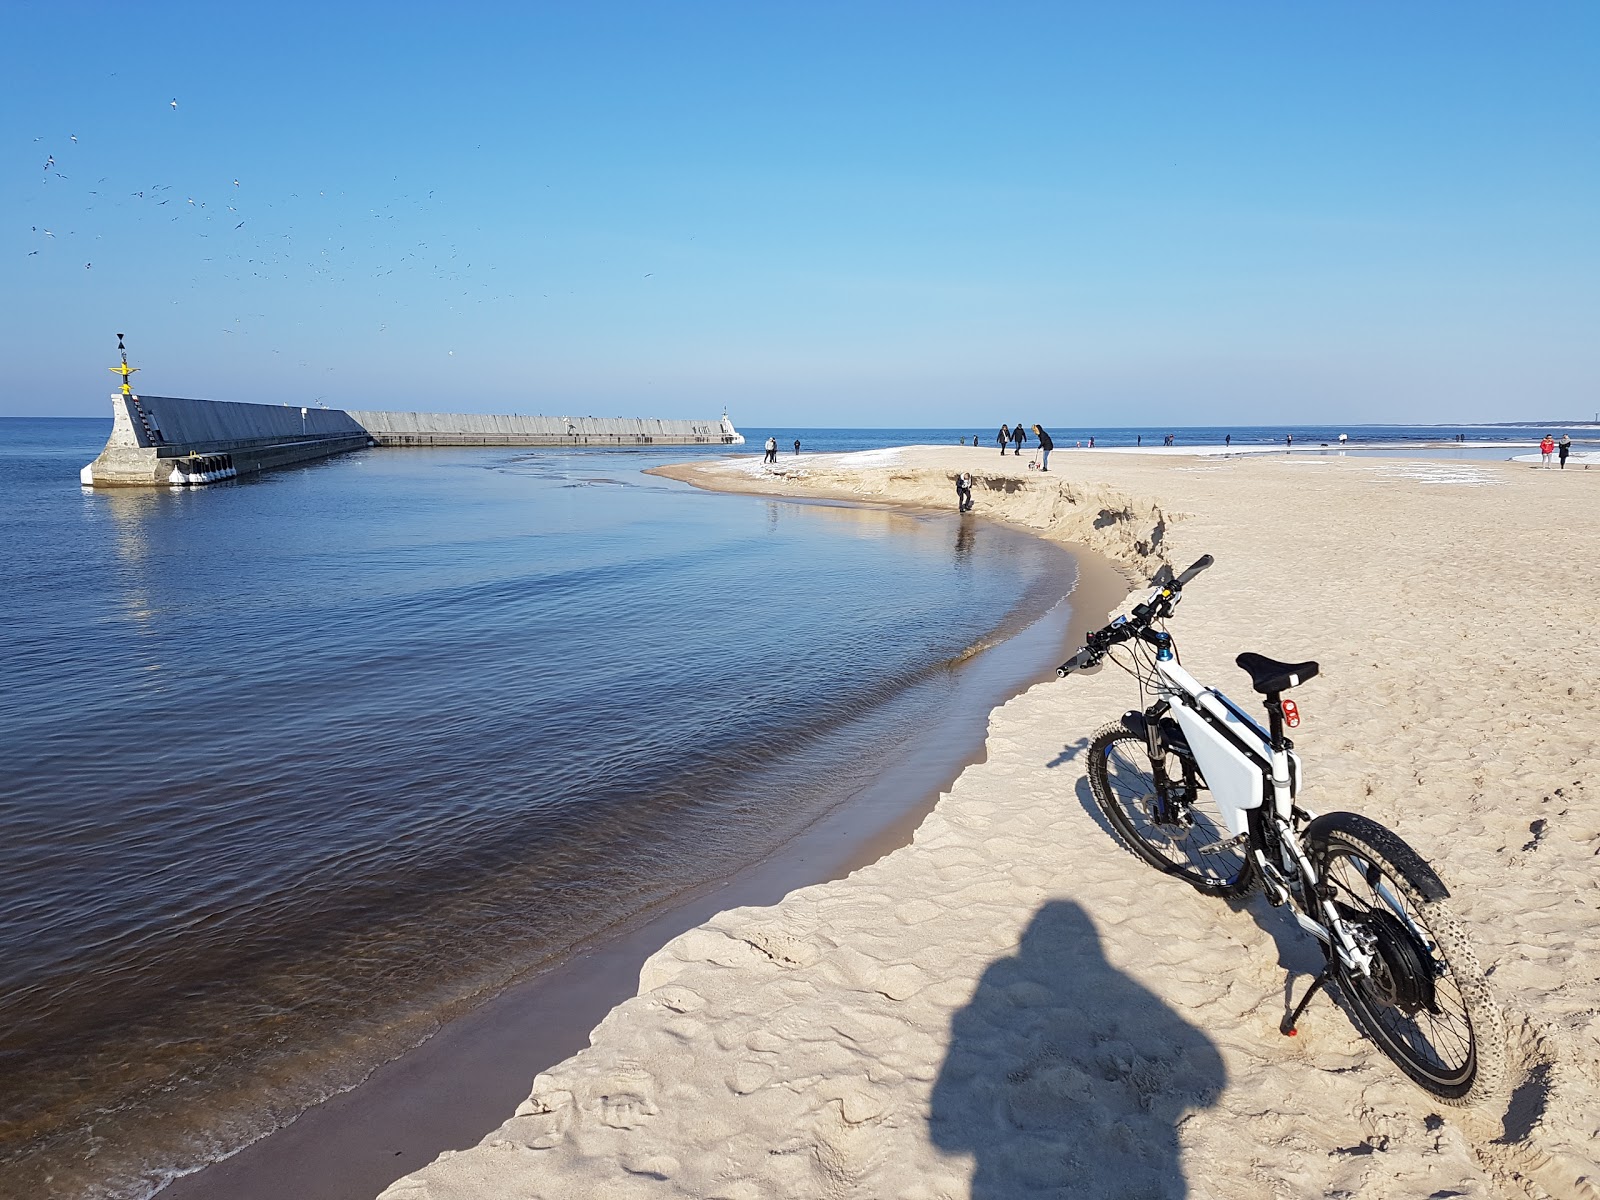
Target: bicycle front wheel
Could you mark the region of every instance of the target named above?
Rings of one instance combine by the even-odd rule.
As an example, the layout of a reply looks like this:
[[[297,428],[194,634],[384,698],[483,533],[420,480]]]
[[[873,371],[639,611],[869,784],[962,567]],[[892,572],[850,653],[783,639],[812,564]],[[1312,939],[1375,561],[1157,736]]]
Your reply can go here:
[[[1207,895],[1234,896],[1248,892],[1254,882],[1247,837],[1230,835],[1210,794],[1192,765],[1171,754],[1163,755],[1160,785],[1145,740],[1119,722],[1102,728],[1090,744],[1088,775],[1094,797],[1121,839],[1135,855],[1164,873],[1175,875]]]
[[[1396,834],[1368,818],[1348,813],[1331,813],[1315,819],[1304,833],[1311,860],[1358,941],[1374,956],[1368,975],[1346,969],[1334,955],[1331,974],[1357,1025],[1413,1080],[1445,1103],[1467,1105],[1499,1092],[1505,1069],[1503,1022],[1466,935],[1448,904],[1449,891],[1429,865]]]

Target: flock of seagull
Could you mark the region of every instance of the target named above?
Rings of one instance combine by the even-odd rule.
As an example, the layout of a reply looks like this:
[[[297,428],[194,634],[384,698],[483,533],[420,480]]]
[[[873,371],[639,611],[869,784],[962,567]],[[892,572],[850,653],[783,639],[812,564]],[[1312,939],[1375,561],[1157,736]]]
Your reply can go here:
[[[236,312],[284,305],[283,283],[295,292],[291,314],[302,319],[330,307],[382,334],[403,308],[416,307],[460,316],[476,305],[516,300],[490,267],[475,270],[446,228],[446,215],[430,190],[425,195],[398,194],[375,206],[362,204],[342,190],[267,191],[236,175],[208,185],[199,177],[183,182],[122,179],[92,144],[71,133],[53,149],[46,147],[27,257],[55,263],[77,246],[100,244],[96,253],[81,256],[82,270],[94,270],[96,260],[124,271],[129,244],[137,245],[139,256],[159,255],[162,279],[171,281],[173,264],[191,268],[188,287],[209,305],[220,284]],[[267,317],[261,312],[235,318],[224,334],[249,334],[251,319]],[[404,239],[404,231],[431,227],[438,232],[418,240]],[[180,108],[176,96],[168,102],[172,113]],[[175,287],[169,302],[183,302]]]

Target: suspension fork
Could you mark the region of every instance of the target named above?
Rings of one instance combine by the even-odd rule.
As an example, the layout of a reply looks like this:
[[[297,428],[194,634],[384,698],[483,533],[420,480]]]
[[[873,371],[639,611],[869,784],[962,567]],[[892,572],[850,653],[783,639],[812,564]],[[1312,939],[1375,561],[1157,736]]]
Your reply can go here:
[[[1170,790],[1173,781],[1167,771],[1168,748],[1160,728],[1161,721],[1170,710],[1170,703],[1163,698],[1144,712],[1146,748],[1151,765],[1152,779],[1156,786],[1157,819],[1164,822],[1172,817]]]

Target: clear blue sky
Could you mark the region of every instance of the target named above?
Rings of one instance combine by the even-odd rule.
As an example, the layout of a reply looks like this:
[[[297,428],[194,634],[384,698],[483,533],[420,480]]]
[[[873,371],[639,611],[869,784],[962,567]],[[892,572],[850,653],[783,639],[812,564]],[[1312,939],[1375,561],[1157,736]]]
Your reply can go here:
[[[741,425],[987,426],[1022,411],[1048,425],[1497,420],[1586,416],[1600,406],[1600,11],[1595,3],[669,3],[145,5],[7,1],[0,16],[4,169],[0,174],[0,414],[104,414],[117,331],[125,331],[143,392],[336,406],[704,417],[727,409]]]

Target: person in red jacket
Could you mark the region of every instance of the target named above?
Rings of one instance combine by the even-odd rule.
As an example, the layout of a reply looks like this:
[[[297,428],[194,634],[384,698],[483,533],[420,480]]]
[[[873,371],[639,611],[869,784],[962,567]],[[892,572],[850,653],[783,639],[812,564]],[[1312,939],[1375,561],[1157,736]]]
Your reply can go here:
[[[1555,447],[1554,439],[1551,435],[1546,434],[1540,443],[1540,450],[1542,457],[1542,465],[1547,468],[1550,464]]]

